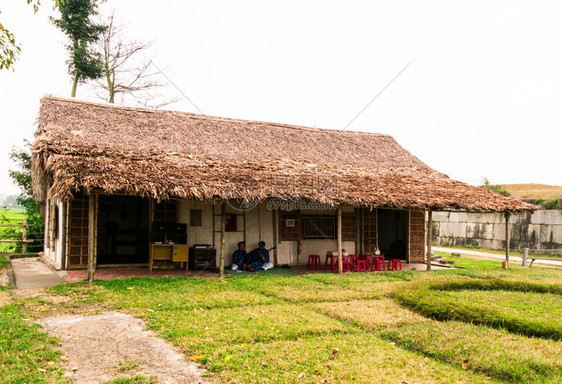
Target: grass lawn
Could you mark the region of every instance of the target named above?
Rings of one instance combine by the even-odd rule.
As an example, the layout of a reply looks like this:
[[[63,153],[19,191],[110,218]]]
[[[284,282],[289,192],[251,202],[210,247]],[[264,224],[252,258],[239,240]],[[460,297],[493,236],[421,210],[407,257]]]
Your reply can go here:
[[[144,320],[148,327],[183,350],[188,359],[199,363],[207,369],[207,381],[219,383],[562,383],[562,270],[514,268],[502,271],[497,262],[460,257],[464,269],[426,272],[392,272],[376,274],[316,274],[296,276],[257,273],[229,275],[226,279],[180,278],[143,278],[64,285],[50,289],[53,295],[64,296],[64,300],[43,301],[34,297],[0,309],[0,372],[18,368],[5,382],[62,383],[60,353],[56,352],[55,343],[43,334],[39,327],[26,320],[50,314],[81,310],[86,313],[106,308],[128,312]],[[157,383],[155,378],[139,377],[135,379],[120,379],[111,383]],[[14,352],[23,349],[32,351],[26,355]]]
[[[445,244],[440,245],[434,244],[434,246],[446,248],[460,249],[464,249],[473,251],[477,251],[500,255],[505,255],[505,249],[489,249],[477,247],[467,246],[453,246]],[[533,258],[537,259],[541,259],[562,260],[562,254],[555,252],[531,252],[531,250],[528,254],[529,263]],[[510,250],[510,255],[512,256],[523,257],[525,251],[516,249],[514,250]],[[435,252],[436,254],[440,254],[443,256],[447,256],[450,260],[451,258],[450,252]]]

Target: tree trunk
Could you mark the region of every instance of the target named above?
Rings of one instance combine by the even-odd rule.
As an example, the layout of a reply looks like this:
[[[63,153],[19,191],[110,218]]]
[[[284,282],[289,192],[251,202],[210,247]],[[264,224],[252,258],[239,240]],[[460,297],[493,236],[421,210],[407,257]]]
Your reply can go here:
[[[75,69],[73,83],[72,87],[71,96],[72,97],[76,97],[77,86],[78,82],[78,73]]]

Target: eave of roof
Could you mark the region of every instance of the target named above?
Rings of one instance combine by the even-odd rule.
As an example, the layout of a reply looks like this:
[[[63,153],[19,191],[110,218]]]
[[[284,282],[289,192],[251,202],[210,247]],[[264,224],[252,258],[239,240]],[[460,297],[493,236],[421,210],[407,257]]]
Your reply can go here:
[[[48,188],[50,196],[65,199],[80,190],[107,193],[124,193],[161,199],[172,198],[207,200],[264,200],[272,198],[310,200],[333,204],[345,204],[354,206],[513,212],[537,209],[534,205],[501,196],[454,180],[430,168],[399,145],[388,135],[349,131],[339,131],[263,122],[229,119],[169,111],[157,111],[78,101],[47,96],[42,101],[32,159],[34,185],[38,199],[45,198]]]

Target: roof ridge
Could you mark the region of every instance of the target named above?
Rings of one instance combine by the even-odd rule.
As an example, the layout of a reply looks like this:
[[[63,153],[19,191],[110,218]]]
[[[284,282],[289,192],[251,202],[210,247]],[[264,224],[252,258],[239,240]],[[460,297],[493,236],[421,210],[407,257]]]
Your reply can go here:
[[[179,114],[193,119],[211,121],[221,121],[251,124],[265,124],[270,126],[297,130],[313,132],[336,132],[341,134],[374,136],[394,138],[391,135],[382,133],[337,129],[331,128],[311,127],[285,123],[258,120],[238,119],[212,115],[200,114],[189,112],[173,110],[166,110],[127,106],[97,101],[91,101],[83,99],[69,98],[47,94],[43,96],[42,100],[48,99],[63,102],[88,105],[93,106],[97,106],[105,108],[126,110],[150,113],[160,113]]]

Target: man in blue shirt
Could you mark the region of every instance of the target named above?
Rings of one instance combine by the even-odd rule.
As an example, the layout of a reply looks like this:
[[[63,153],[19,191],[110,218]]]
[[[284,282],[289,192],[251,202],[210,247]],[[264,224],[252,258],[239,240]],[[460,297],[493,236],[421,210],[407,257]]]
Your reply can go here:
[[[246,270],[248,267],[249,262],[247,253],[245,250],[245,243],[246,242],[242,241],[237,243],[238,249],[233,254],[233,263],[237,265],[239,270]]]
[[[264,263],[269,263],[270,259],[269,251],[265,247],[265,242],[261,241],[258,244],[258,248],[254,249],[249,255],[250,259],[250,267],[256,270],[264,269],[263,268]]]

